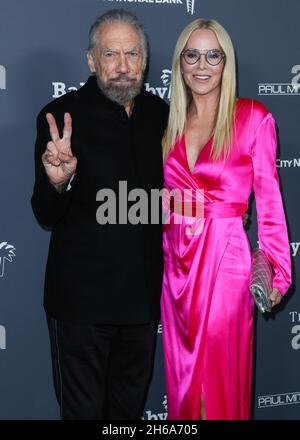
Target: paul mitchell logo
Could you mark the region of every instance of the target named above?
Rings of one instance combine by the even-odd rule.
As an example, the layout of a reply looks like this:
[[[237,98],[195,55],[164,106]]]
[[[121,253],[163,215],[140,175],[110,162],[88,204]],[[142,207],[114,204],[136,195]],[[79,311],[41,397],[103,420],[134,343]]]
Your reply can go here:
[[[0,65],[0,88],[1,90],[5,90],[6,88],[6,68],[2,65]]]
[[[293,350],[299,350],[300,348],[300,313],[297,311],[291,311],[293,312],[289,312],[290,318],[293,325],[291,329],[292,338],[291,341],[291,346]]]
[[[162,401],[163,412],[159,413],[152,413],[151,410],[147,411],[145,411],[145,415],[143,418],[143,419],[148,420],[166,420],[167,418],[168,413],[167,412],[167,397],[168,396],[164,395]]]
[[[159,97],[163,99],[168,99],[170,102],[171,90],[170,86],[171,80],[171,70],[167,69],[163,69],[160,77],[163,85],[163,87],[154,87],[149,83],[145,83],[145,90],[159,96]]]
[[[295,95],[300,96],[300,65],[294,65],[291,70],[291,74],[294,74],[290,83],[258,83],[258,95],[265,95],[284,96]]]
[[[2,325],[0,325],[0,350],[5,350],[6,348],[6,330],[4,326]]]
[[[300,392],[294,392],[292,393],[287,393],[270,395],[262,396],[258,396],[258,408],[263,408],[279,406],[284,406],[294,404],[299,404],[300,402]]]
[[[194,4],[195,6],[195,0],[104,0],[102,1],[119,3],[123,2],[124,3],[131,3],[156,4],[158,5],[167,4],[175,6],[181,5],[181,6],[185,4],[187,13],[193,15],[195,11]]]
[[[0,245],[0,277],[3,277],[4,275],[5,263],[7,261],[12,262],[13,258],[14,256],[15,258],[15,250],[16,250],[14,246],[9,244],[6,242],[1,242]]]

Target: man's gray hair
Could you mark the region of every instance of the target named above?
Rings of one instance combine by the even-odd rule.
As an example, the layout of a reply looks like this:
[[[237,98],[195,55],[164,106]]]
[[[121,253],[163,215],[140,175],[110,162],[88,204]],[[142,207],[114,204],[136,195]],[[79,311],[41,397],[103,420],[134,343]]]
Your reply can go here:
[[[140,39],[141,48],[143,56],[144,62],[146,64],[148,57],[148,40],[147,35],[144,30],[137,16],[133,13],[127,10],[121,9],[112,9],[98,17],[96,19],[92,25],[89,32],[89,39],[88,52],[92,55],[95,48],[99,47],[99,35],[98,33],[99,29],[102,25],[116,23],[114,22],[123,23],[132,26],[138,34]]]

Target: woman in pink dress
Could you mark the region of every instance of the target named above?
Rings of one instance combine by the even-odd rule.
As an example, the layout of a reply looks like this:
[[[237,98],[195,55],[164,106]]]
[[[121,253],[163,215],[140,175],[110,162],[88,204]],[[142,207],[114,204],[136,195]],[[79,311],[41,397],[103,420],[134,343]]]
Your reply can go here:
[[[247,210],[249,196],[254,188],[257,211],[259,242],[275,271],[272,295],[273,305],[278,304],[291,283],[290,252],[285,218],[276,167],[276,136],[273,116],[261,103],[248,99],[236,98],[236,79],[234,50],[229,36],[222,26],[214,21],[199,19],[189,24],[181,33],[175,49],[172,71],[172,94],[169,120],[164,139],[164,170],[166,198],[170,210],[164,226],[165,269],[162,299],[163,338],[169,419],[250,419],[252,376],[253,300],[249,290],[249,276],[251,264],[251,249],[243,225],[242,216]],[[187,192],[190,197],[181,196]]]

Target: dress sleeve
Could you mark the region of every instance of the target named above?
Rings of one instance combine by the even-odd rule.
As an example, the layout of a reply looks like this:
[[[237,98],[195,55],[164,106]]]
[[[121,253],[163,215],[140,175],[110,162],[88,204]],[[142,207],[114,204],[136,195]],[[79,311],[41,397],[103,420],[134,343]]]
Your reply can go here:
[[[37,119],[37,136],[35,146],[35,182],[31,203],[34,214],[39,223],[45,226],[53,226],[59,222],[63,217],[70,203],[72,196],[72,190],[66,191],[59,193],[49,181],[42,162],[42,155],[46,148],[47,143],[50,139],[49,129],[46,121],[45,112],[41,112]]]
[[[260,246],[265,252],[267,257],[274,267],[275,273],[273,283],[273,287],[279,290],[282,295],[286,293],[291,283],[291,265],[290,248],[285,216],[276,165],[277,136],[275,129],[275,123],[272,116],[269,112],[264,118],[257,129],[251,153],[254,173],[254,180],[253,185],[255,196],[257,213],[258,235]]]

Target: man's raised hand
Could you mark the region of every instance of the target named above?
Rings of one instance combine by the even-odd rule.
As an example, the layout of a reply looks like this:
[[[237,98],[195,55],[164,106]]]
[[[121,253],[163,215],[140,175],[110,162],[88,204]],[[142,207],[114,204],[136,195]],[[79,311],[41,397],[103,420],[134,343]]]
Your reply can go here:
[[[63,138],[60,138],[56,122],[54,117],[51,113],[47,113],[46,118],[48,122],[50,131],[51,139],[47,144],[46,149],[42,157],[42,161],[51,184],[58,190],[63,187],[76,171],[77,163],[77,158],[73,154],[71,148],[72,122],[71,116],[68,112],[64,114]]]

